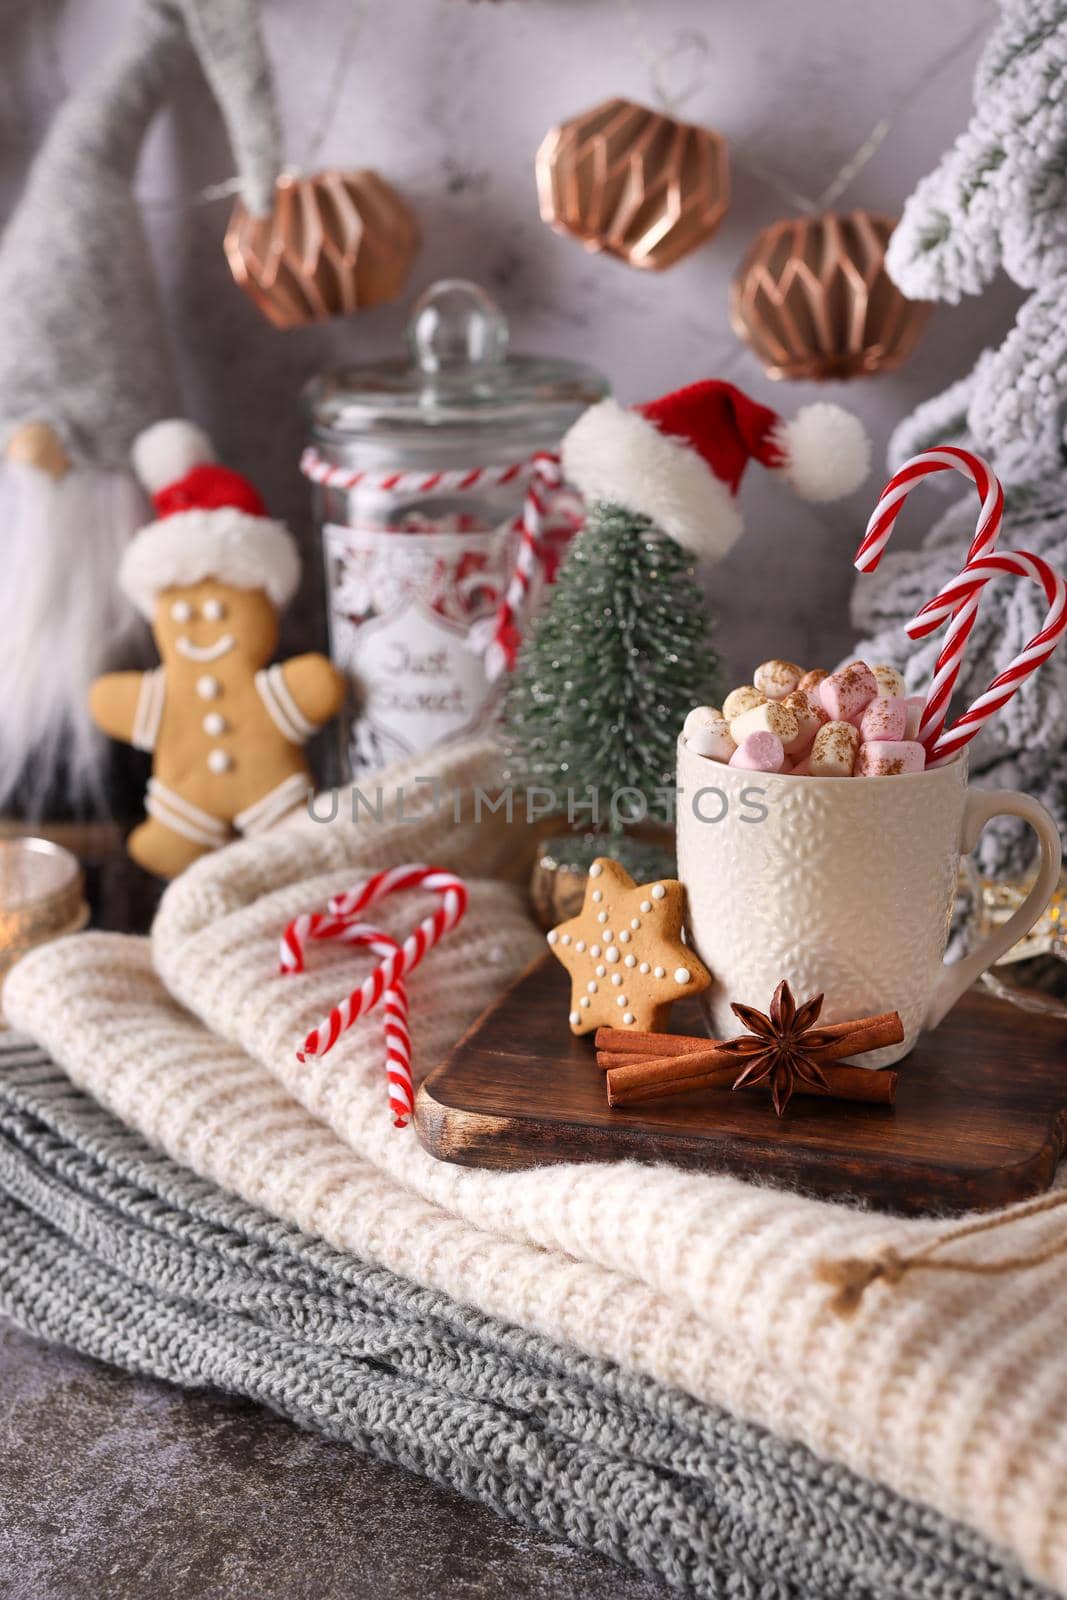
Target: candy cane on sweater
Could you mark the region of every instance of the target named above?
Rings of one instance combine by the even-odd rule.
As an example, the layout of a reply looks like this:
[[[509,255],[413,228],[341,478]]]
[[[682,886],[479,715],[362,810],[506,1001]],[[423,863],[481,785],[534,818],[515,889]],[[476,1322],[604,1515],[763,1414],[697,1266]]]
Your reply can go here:
[[[330,900],[328,913],[306,913],[290,922],[282,938],[280,966],[283,973],[297,973],[304,969],[305,947],[307,939],[345,940],[352,924],[364,910],[389,894],[417,886],[441,895],[440,905],[399,945],[390,940],[393,947],[374,971],[309,1032],[297,1056],[301,1061],[325,1055],[358,1017],[371,1010],[389,989],[395,989],[400,980],[414,969],[445,933],[459,924],[466,910],[469,895],[462,879],[444,870],[418,863],[379,872],[353,890]]]
[[[325,460],[314,448],[305,449],[300,461],[303,475],[321,486],[346,490],[369,487],[383,492],[421,494],[499,487],[512,483],[526,483],[523,505],[511,527],[518,540],[511,576],[494,618],[486,618],[471,629],[469,642],[473,650],[484,655],[486,674],[491,682],[515,664],[520,620],[537,574],[545,565],[544,527],[563,485],[559,456],[548,452],[537,452],[523,462],[430,472],[416,471],[375,472],[338,466]],[[573,519],[572,533],[579,524]]]
[[[885,486],[873,512],[853,564],[863,573],[874,571],[879,564],[905,500],[912,489],[930,475],[945,470],[955,470],[972,479],[981,498],[980,514],[967,558],[968,563],[987,554],[995,547],[1003,518],[1004,494],[1001,483],[985,459],[957,446],[940,446],[917,455],[904,464]],[[959,603],[944,646],[938,658],[916,735],[927,747],[941,734],[962,661],[964,645],[975,623],[979,601],[978,591],[973,591]]]
[[[947,732],[940,732],[927,743],[928,766],[937,765],[951,758],[979,732],[986,722],[1014,696],[1023,681],[1047,660],[1067,632],[1067,582],[1041,558],[1025,551],[999,551],[973,560],[916,614],[905,630],[911,638],[923,638],[952,616],[957,637],[955,648],[961,656],[963,643],[954,624],[964,605],[976,609],[982,589],[992,579],[1005,573],[1028,578],[1042,586],[1049,606],[1044,625]]]

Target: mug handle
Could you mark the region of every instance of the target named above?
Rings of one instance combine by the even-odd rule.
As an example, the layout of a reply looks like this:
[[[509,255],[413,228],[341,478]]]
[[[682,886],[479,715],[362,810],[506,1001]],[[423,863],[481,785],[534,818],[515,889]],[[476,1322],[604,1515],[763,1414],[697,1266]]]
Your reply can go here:
[[[961,828],[960,849],[962,855],[971,853],[985,824],[997,815],[1021,816],[1036,832],[1040,843],[1040,859],[1036,880],[1024,902],[1002,926],[991,931],[968,956],[945,968],[937,982],[923,1025],[925,1029],[935,1028],[965,991],[990,967],[1035,925],[1048,903],[1060,876],[1062,843],[1055,822],[1045,807],[1029,795],[1013,791],[986,791],[970,789],[967,794]]]

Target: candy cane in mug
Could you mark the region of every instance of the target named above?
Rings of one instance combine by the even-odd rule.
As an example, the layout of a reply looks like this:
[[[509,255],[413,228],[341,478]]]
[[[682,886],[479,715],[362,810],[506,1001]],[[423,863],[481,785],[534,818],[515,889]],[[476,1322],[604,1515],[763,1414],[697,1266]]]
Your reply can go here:
[[[967,558],[968,563],[989,553],[996,545],[1003,518],[1004,494],[1002,485],[987,462],[973,453],[956,446],[941,446],[912,457],[890,478],[877,502],[853,563],[861,573],[873,572],[879,564],[907,496],[915,486],[933,474],[954,469],[972,480],[981,498],[980,514]],[[976,620],[980,592],[968,590],[957,606],[953,622],[938,660],[919,724],[918,739],[925,743],[936,738],[943,728],[955,683],[962,663],[963,648]]]
[[[982,588],[992,579],[1005,573],[1028,578],[1042,586],[1049,606],[1043,627],[997,676],[947,733],[939,730],[927,741],[928,767],[946,761],[976,736],[986,722],[1014,696],[1021,684],[1049,658],[1067,631],[1067,582],[1041,558],[1024,551],[1001,551],[973,560],[917,613],[906,629],[911,638],[922,638],[937,629],[950,616],[957,619],[964,604],[976,610]],[[964,640],[954,628],[955,636],[956,672],[961,662]]]

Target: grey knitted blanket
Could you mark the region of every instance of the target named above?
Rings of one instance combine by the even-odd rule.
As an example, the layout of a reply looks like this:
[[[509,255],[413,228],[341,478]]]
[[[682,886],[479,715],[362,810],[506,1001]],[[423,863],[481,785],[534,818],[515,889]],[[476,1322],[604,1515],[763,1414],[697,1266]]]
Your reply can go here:
[[[481,1315],[304,1236],[179,1168],[83,1095],[36,1046],[10,1039],[0,1047],[0,1312],[31,1333],[136,1372],[191,1386],[210,1385],[259,1401],[303,1425],[426,1476],[502,1512],[695,1594],[741,1600],[1040,1599],[1048,1594],[975,1534],[731,1415]]]

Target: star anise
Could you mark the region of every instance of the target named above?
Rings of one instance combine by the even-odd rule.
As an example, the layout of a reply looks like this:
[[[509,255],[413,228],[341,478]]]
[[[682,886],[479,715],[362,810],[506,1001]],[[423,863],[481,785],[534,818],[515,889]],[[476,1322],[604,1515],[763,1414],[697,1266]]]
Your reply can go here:
[[[823,1003],[823,994],[818,995],[797,1006],[787,981],[783,980],[775,990],[768,1015],[740,1003],[730,1007],[749,1033],[722,1043],[719,1048],[748,1062],[731,1087],[737,1089],[767,1081],[770,1087],[775,1110],[779,1118],[783,1115],[794,1093],[801,1084],[829,1092],[829,1086],[817,1058],[818,1051],[829,1043],[832,1036],[814,1027]]]

